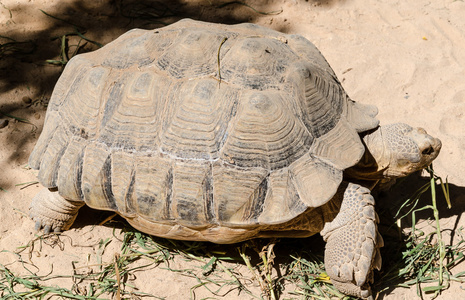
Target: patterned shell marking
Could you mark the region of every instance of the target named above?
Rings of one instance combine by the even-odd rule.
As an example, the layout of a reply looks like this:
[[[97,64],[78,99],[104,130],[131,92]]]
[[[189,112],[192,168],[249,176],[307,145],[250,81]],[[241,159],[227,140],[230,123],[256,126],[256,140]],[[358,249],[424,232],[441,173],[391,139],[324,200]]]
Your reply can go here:
[[[177,224],[192,228],[204,228],[216,225],[244,228],[286,222],[310,208],[323,205],[334,195],[342,179],[342,171],[358,162],[365,150],[357,133],[377,126],[376,109],[356,103],[348,98],[327,62],[315,47],[301,36],[284,34],[252,24],[228,26],[185,20],[157,30],[132,30],[96,52],[76,56],[70,61],[57,84],[48,108],[44,129],[29,161],[30,166],[39,170],[39,180],[45,187],[58,187],[59,193],[65,198],[85,201],[90,207],[115,211],[128,218],[138,217],[157,224]]]

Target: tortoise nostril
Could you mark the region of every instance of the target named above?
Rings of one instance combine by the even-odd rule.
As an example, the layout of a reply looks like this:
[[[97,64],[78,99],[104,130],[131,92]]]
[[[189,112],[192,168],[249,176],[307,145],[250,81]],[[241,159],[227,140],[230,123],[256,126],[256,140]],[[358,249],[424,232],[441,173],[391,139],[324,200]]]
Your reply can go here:
[[[434,151],[433,147],[431,146],[427,148],[422,151],[422,154],[425,155],[429,155],[433,153]]]

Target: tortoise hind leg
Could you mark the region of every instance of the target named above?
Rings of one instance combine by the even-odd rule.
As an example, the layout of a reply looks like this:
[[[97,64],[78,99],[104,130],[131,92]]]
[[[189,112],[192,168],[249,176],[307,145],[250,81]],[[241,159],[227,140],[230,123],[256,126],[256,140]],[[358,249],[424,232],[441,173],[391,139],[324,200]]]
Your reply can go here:
[[[374,200],[368,189],[355,184],[349,184],[344,193],[340,211],[333,221],[326,223],[324,228],[321,233],[325,241],[327,242],[325,252],[325,262],[326,270],[336,288],[342,292],[351,295],[364,298],[371,298],[371,292],[369,284],[372,280],[374,267],[379,270],[381,266],[381,259],[379,248],[383,246],[383,241],[381,236],[377,230],[377,224],[378,220],[374,207]]]
[[[44,233],[49,233],[50,231],[59,232],[70,228],[77,216],[79,209],[86,203],[82,201],[74,201],[68,200],[60,196],[57,191],[52,191],[47,188],[43,189],[33,198],[29,209],[31,218],[36,222],[35,227],[37,231],[44,227]]]

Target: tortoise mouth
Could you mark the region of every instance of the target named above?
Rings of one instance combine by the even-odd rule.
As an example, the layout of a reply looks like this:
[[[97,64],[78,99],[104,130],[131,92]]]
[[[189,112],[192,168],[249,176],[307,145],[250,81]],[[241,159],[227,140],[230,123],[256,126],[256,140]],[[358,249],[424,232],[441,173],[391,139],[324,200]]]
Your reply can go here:
[[[417,168],[413,166],[409,166],[405,168],[387,168],[384,174],[384,177],[387,178],[396,178],[405,177],[413,173],[421,170],[427,166],[421,168]]]

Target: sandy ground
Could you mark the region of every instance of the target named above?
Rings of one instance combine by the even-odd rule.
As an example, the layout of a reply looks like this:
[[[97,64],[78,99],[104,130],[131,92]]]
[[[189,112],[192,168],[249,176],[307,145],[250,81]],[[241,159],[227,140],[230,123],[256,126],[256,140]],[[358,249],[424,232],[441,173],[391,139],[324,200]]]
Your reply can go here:
[[[245,1],[259,12],[279,12],[275,14],[261,14],[245,6],[235,4],[219,7],[224,2],[203,0],[139,1],[132,4],[128,1],[60,1],[56,0],[24,1],[2,0],[0,4],[0,35],[24,42],[12,48],[2,47],[0,51],[0,106],[0,120],[8,120],[8,125],[0,129],[0,250],[0,264],[19,272],[22,268],[14,251],[35,237],[34,223],[26,216],[30,199],[41,188],[36,184],[18,185],[36,180],[34,172],[26,168],[28,157],[42,129],[45,113],[45,106],[62,68],[44,62],[60,59],[60,39],[53,39],[80,30],[91,40],[106,44],[131,28],[156,28],[185,17],[208,21],[226,23],[253,22],[287,33],[298,33],[313,42],[325,56],[335,71],[349,95],[357,101],[377,105],[380,111],[379,118],[383,124],[400,121],[423,127],[431,134],[440,138],[443,144],[442,152],[434,165],[436,173],[449,180],[453,208],[446,210],[441,199],[441,225],[448,243],[456,241],[464,225],[465,179],[465,2],[459,0],[427,1],[365,0],[315,1],[287,0]],[[78,220],[78,224],[64,234],[62,248],[44,245],[40,251],[36,247],[31,258],[41,274],[72,274],[72,260],[82,265],[93,263],[99,251],[98,240],[111,236],[113,229],[109,226],[95,226],[96,220],[85,216],[96,212],[84,212]],[[140,290],[167,299],[188,299],[196,280],[159,268],[138,273],[131,283]],[[378,295],[379,299],[415,299],[415,289],[392,288]],[[463,283],[453,283],[439,299],[456,299],[465,294]],[[115,239],[107,248],[104,258],[108,262],[121,247]],[[383,196],[387,200],[408,195],[407,189]],[[200,289],[195,293],[198,299],[209,296],[208,291]],[[87,43],[79,51],[96,50],[95,44]],[[30,123],[18,122],[7,115],[27,119]],[[183,259],[173,262],[175,268],[183,268]],[[69,45],[75,45],[79,41],[75,36],[70,36]],[[419,219],[426,228],[428,223],[426,214]],[[257,284],[251,280],[250,290],[258,292]],[[224,298],[236,300],[238,294],[230,293]],[[464,262],[453,271],[465,270]],[[58,18],[53,18],[43,14],[42,10]],[[2,38],[0,45],[12,41]],[[63,285],[72,284],[62,280]]]

